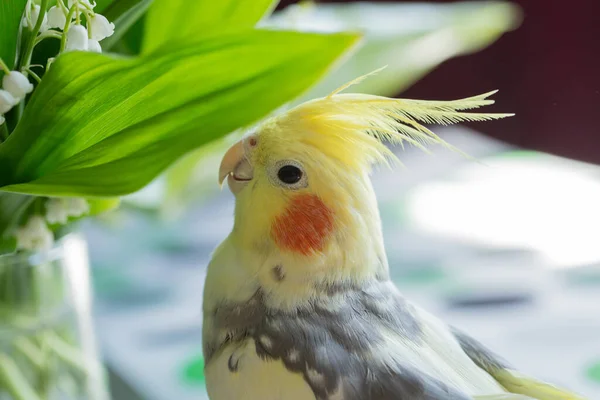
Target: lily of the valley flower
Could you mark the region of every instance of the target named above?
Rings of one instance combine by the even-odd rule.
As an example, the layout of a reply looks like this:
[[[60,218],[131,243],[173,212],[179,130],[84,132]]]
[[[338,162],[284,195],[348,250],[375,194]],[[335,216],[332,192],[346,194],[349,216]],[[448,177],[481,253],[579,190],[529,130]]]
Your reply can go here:
[[[33,86],[26,77],[18,71],[10,71],[2,78],[2,84],[3,88],[0,91],[0,126],[6,121],[3,115],[9,111],[25,97],[29,93],[33,90]]]
[[[48,200],[45,205],[46,209],[46,220],[51,224],[65,224],[69,217],[67,208],[64,199],[53,198]]]
[[[97,40],[91,39],[89,39],[88,42],[88,51],[98,53],[102,53],[102,49],[100,44]]]
[[[0,89],[0,114],[4,114],[10,110],[11,110],[14,105],[18,102],[11,93],[6,90],[4,90]]]
[[[19,249],[35,251],[48,249],[52,246],[54,238],[44,219],[40,215],[35,215],[30,217],[25,225],[16,230],[15,235],[17,242],[17,248]]]
[[[57,6],[52,6],[48,11],[47,16],[48,28],[55,28],[64,29],[66,22],[66,16],[64,12],[61,8]]]
[[[78,217],[88,213],[89,211],[89,204],[85,199],[79,198],[51,198],[45,203],[46,211],[46,220],[52,224],[63,224],[67,223],[69,217]]]
[[[66,46],[66,51],[71,51],[75,50],[86,51],[88,50],[88,33],[86,28],[81,25],[74,25],[69,28],[67,35]]]
[[[32,7],[29,19],[25,21],[28,28],[32,29],[34,28],[36,24],[41,11],[40,5],[37,5],[37,4]],[[43,20],[39,31],[43,31],[47,30],[48,23],[48,19],[47,14],[44,14]]]
[[[107,20],[107,18],[100,14],[96,14],[91,17],[89,22],[91,27],[91,39],[99,41],[107,37],[111,36],[114,32],[115,25]]]
[[[18,71],[11,71],[3,77],[2,83],[3,89],[9,92],[17,101],[17,102],[24,98],[27,94],[32,92],[34,87],[29,81],[27,77]]]
[[[78,217],[83,215],[89,213],[90,209],[89,203],[85,199],[81,198],[68,198],[67,203],[69,211],[69,215],[74,217]]]

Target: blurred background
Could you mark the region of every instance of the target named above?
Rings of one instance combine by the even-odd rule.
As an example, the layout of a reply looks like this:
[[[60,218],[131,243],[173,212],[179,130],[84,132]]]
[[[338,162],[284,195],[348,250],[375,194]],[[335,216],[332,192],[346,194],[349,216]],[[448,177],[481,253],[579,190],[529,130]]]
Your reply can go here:
[[[406,168],[377,171],[373,177],[381,208],[385,238],[393,279],[407,297],[489,345],[523,371],[572,389],[592,398],[600,398],[600,188],[600,134],[596,118],[600,109],[600,4],[596,1],[524,0],[517,1],[337,2],[301,3],[283,0],[272,17],[262,22],[264,26],[323,31],[358,30],[365,32],[365,43],[354,55],[297,102],[323,94],[345,82],[387,64],[387,69],[356,87],[356,91],[420,99],[454,99],[499,89],[493,111],[517,113],[512,119],[434,130],[480,162],[475,162],[437,148],[429,156],[415,149],[396,150]],[[125,199],[121,209],[85,226],[90,248],[95,295],[95,323],[115,400],[180,400],[205,398],[201,344],[201,295],[206,264],[214,247],[226,237],[232,225],[233,197],[228,191],[219,191],[216,182],[218,162],[231,140],[224,140],[190,154],[143,191]]]

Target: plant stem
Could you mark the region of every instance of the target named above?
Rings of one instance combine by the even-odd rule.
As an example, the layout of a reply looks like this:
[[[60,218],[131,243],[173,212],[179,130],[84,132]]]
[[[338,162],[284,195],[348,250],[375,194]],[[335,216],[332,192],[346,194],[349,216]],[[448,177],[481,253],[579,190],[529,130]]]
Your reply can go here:
[[[64,50],[66,45],[66,41],[69,28],[70,27],[72,18],[74,13],[76,9],[76,5],[72,6],[66,18],[66,22],[63,31],[63,33],[60,46],[59,53],[62,53]]]
[[[58,32],[50,30],[40,34],[35,40],[35,45],[36,45],[45,39],[50,38],[52,38],[61,39],[63,35]]]
[[[11,73],[10,72],[10,69],[4,61],[0,57],[0,68],[7,74]]]
[[[42,0],[40,7],[40,13],[25,48],[22,59],[20,61],[19,69],[27,66],[30,64],[33,51],[39,31],[43,22],[46,12],[49,0]]]
[[[28,67],[26,67],[25,70],[26,71],[35,79],[38,84],[41,83],[41,78],[34,72]]]
[[[23,57],[19,61],[19,65],[18,70],[22,69],[30,64],[37,37],[44,19],[46,13],[49,0],[42,0],[41,2],[39,15],[35,25],[28,39],[25,49],[23,53]],[[17,111],[17,123],[21,120],[25,106],[25,102],[23,99],[18,106]],[[27,71],[25,71],[25,75],[27,75]]]
[[[65,5],[63,1],[64,0],[57,0],[57,3],[60,7],[65,15],[65,16],[67,15],[69,10],[68,9]]]

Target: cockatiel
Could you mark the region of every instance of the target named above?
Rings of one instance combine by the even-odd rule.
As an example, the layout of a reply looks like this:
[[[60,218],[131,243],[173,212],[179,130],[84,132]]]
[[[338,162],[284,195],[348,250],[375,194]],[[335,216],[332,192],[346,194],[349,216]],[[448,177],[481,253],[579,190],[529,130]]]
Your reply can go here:
[[[428,144],[449,145],[418,122],[446,124],[502,118],[508,114],[486,114],[465,112],[494,102],[487,98],[495,92],[455,101],[422,101],[339,93],[362,77],[324,98],[309,101],[264,122],[227,151],[220,166],[219,182],[226,180],[236,199],[233,231],[216,250],[209,265],[205,284],[203,310],[203,343],[207,389],[211,400],[506,400],[529,399],[554,400],[582,398],[518,373],[472,338],[455,329],[406,300],[390,280],[377,203],[369,176],[373,164],[394,161],[394,155],[382,142],[407,143],[423,148]]]

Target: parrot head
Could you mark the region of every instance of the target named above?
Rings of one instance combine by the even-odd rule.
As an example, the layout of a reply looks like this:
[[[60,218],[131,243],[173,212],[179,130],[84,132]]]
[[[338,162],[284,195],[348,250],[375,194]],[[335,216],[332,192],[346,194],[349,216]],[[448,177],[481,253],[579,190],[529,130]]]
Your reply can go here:
[[[220,184],[226,180],[236,198],[235,219],[232,237],[239,249],[265,259],[273,259],[312,274],[320,272],[346,278],[359,278],[367,274],[387,274],[387,266],[376,199],[369,177],[373,165],[397,161],[395,155],[385,144],[411,144],[423,149],[430,143],[452,147],[419,122],[447,124],[463,121],[485,120],[504,117],[508,114],[483,114],[463,112],[494,102],[486,98],[495,92],[456,101],[423,101],[396,99],[360,94],[340,94],[341,90],[362,79],[362,76],[326,97],[306,102],[280,115],[268,119],[230,148],[224,156],[219,171]]]

